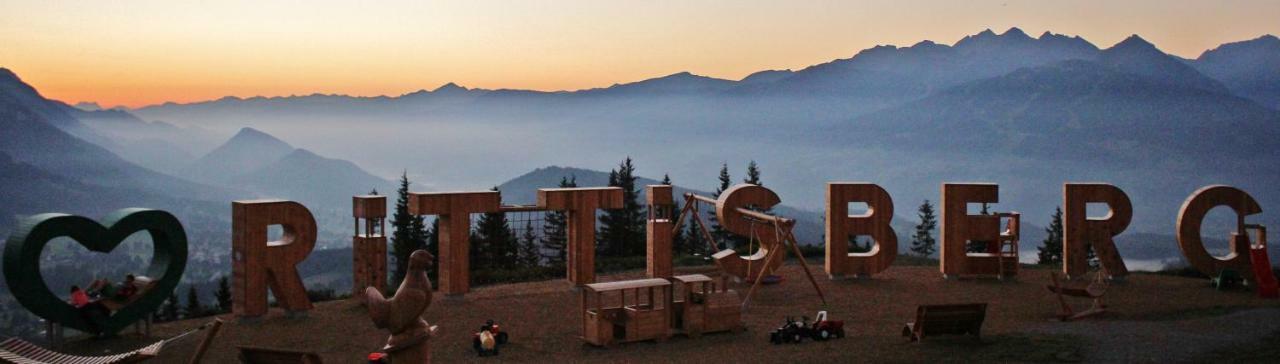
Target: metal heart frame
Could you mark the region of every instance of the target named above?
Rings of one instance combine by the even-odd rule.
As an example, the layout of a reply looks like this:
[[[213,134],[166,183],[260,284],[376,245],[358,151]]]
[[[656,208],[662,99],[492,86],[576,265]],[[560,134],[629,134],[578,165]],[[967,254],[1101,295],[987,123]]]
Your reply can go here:
[[[165,211],[140,208],[127,208],[110,213],[100,223],[86,217],[57,213],[38,214],[21,220],[6,242],[3,258],[3,270],[6,283],[17,301],[34,314],[46,320],[85,332],[113,334],[156,311],[179,284],[188,259],[188,243],[184,228],[176,217]],[[144,275],[155,279],[155,284],[140,297],[111,315],[95,331],[77,309],[53,293],[46,284],[40,270],[40,255],[50,240],[60,237],[69,237],[92,252],[109,253],[131,235],[142,230],[147,231],[152,239],[153,255]]]

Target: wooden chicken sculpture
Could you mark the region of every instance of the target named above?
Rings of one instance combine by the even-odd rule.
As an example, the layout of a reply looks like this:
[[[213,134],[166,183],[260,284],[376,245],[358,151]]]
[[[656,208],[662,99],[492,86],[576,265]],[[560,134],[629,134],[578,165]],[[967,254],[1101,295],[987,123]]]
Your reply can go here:
[[[417,250],[410,255],[407,275],[393,297],[385,298],[377,289],[370,287],[365,290],[369,315],[378,328],[387,329],[391,334],[386,345],[383,349],[388,355],[393,363],[427,363],[431,360],[427,342],[430,337],[435,335],[437,327],[431,326],[421,317],[430,304],[432,296],[432,286],[426,274],[426,269],[430,267],[434,259],[431,254],[423,250]]]

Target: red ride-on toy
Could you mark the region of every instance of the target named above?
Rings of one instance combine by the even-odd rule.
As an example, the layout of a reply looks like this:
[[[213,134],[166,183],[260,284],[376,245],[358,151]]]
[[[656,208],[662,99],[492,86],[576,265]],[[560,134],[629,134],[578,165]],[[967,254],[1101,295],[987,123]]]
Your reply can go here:
[[[842,320],[828,320],[828,315],[826,311],[819,311],[811,328],[810,333],[815,341],[822,341],[834,338],[843,338],[845,334]]]
[[[498,355],[500,346],[505,345],[508,341],[508,333],[500,331],[499,325],[495,324],[493,320],[487,320],[485,324],[481,326],[480,330],[473,335],[473,347],[477,352],[478,356],[494,356]]]

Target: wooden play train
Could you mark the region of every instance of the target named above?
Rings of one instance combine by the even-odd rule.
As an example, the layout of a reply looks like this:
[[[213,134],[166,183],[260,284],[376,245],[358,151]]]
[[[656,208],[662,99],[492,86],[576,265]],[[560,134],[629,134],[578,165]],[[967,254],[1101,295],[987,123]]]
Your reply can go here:
[[[724,276],[719,282],[703,274],[679,275],[668,279],[656,278],[587,284],[582,291],[582,315],[583,325],[582,338],[589,344],[600,346],[610,346],[617,343],[651,340],[663,341],[672,336],[681,334],[696,338],[704,333],[732,331],[745,329],[742,319],[742,300],[737,291],[729,290]]]

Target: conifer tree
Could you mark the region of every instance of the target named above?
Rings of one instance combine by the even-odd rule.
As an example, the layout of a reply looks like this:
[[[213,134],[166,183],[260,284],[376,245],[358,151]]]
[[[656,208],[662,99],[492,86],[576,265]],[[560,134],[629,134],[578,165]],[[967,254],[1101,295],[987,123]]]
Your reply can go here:
[[[539,249],[539,239],[535,232],[531,221],[527,221],[525,225],[523,234],[521,238],[518,257],[519,266],[526,268],[535,268],[540,266],[541,256]]]
[[[491,212],[482,214],[471,236],[471,263],[472,269],[502,269],[516,265],[518,253],[518,238],[511,228],[504,212]],[[499,191],[496,186],[490,190]]]
[[[194,285],[190,285],[187,294],[187,302],[185,310],[185,318],[195,318],[204,316],[204,309],[200,302],[198,293]]]
[[[1046,265],[1051,264],[1062,264],[1063,238],[1063,231],[1062,212],[1060,207],[1056,207],[1054,212],[1050,226],[1045,229],[1047,236],[1038,249],[1038,264]]]
[[[675,230],[672,235],[672,250],[675,255],[688,254],[692,254],[692,250],[688,243],[683,226],[673,229]],[[677,200],[672,207],[672,216],[668,217],[674,225],[678,221],[681,206]],[[662,185],[672,186],[671,180],[668,174],[664,174],[664,178],[661,182]]]
[[[227,313],[231,312],[233,303],[230,288],[229,280],[227,276],[224,275],[219,278],[217,288],[215,292],[215,297],[217,301],[217,307],[220,313]]]
[[[726,248],[728,238],[731,234],[720,225],[713,210],[709,215],[710,228],[712,238],[716,240],[715,245],[721,249]],[[719,175],[719,184],[712,197],[717,198],[725,191],[731,187],[731,178],[728,171],[727,163],[723,163]]]
[[[635,169],[631,158],[627,157],[616,169],[611,171],[609,185],[623,189],[623,207],[619,209],[611,209],[606,211],[604,215],[600,217],[601,226],[598,232],[599,239],[604,246],[604,255],[617,257],[628,256],[644,255],[645,243],[645,223],[646,215],[644,206],[639,203],[639,191],[636,187],[636,181],[638,177],[634,175]]]
[[[434,257],[438,257],[439,235],[439,218],[433,218],[431,225],[425,232],[426,237],[424,245],[424,249],[430,253]],[[432,264],[427,270],[428,278],[435,284],[437,284],[436,279],[438,275],[439,264]]]
[[[934,211],[934,206],[926,199],[918,209],[918,218],[922,221],[916,227],[913,236],[913,240],[910,248],[912,252],[921,257],[928,257],[936,251],[936,241],[933,236],[933,232],[936,228],[937,222]]]
[[[415,216],[410,214],[408,208],[408,190],[410,183],[405,172],[401,176],[396,204],[391,223],[394,230],[391,237],[391,253],[394,265],[392,271],[390,287],[398,287],[406,274],[409,257],[412,252],[425,247],[426,241],[425,223],[422,216]]]
[[[548,211],[544,216],[542,244],[544,248],[549,253],[544,257],[547,259],[549,266],[557,268],[564,268],[566,263],[567,225],[567,218],[565,212],[561,211]],[[576,182],[576,176],[570,177],[562,177],[558,187],[565,188],[570,188],[577,187]]]
[[[763,186],[762,182],[760,178],[760,172],[757,163],[753,160],[749,162],[746,173],[747,175],[743,182],[748,184],[752,184],[756,185]]]
[[[170,293],[161,310],[161,315],[164,321],[171,321],[179,319],[180,311],[176,289]]]
[[[706,252],[708,248],[708,243],[697,225],[693,220],[694,216],[691,216],[685,220],[686,229],[681,229],[687,231],[684,235],[686,240],[685,245],[687,253],[691,255]],[[710,252],[703,255],[715,254],[714,252]]]

